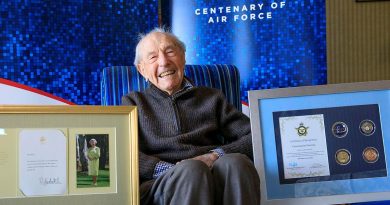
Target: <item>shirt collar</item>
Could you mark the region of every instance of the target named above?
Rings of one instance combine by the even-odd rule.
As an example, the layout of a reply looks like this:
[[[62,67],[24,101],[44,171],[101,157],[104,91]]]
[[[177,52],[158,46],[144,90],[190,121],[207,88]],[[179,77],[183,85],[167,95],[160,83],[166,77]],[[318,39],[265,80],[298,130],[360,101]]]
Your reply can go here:
[[[192,82],[188,79],[185,77],[184,76],[183,81],[181,87],[181,89],[177,91],[170,96],[165,92],[161,90],[154,85],[150,82],[149,83],[149,87],[153,89],[154,90],[158,91],[166,96],[173,98],[175,98],[179,96],[183,93],[184,93],[188,90],[192,89],[194,86]]]
[[[175,94],[183,90],[186,90],[194,87],[194,85],[185,77],[184,77],[182,85],[182,89],[175,93]]]

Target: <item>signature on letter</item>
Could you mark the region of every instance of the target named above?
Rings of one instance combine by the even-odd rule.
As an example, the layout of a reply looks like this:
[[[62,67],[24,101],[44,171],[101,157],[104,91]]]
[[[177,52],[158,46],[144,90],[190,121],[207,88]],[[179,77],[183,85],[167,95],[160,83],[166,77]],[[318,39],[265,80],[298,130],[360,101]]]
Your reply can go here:
[[[45,186],[51,184],[63,184],[60,181],[59,177],[40,177],[39,180],[40,184],[45,185]]]

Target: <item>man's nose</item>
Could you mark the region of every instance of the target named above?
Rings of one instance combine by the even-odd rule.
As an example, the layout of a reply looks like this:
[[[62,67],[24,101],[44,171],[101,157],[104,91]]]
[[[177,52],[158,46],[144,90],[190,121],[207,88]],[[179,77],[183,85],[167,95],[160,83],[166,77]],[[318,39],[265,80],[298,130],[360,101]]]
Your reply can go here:
[[[164,55],[166,54],[160,54],[158,58],[158,62],[159,66],[165,66],[166,65],[168,61],[166,56]]]

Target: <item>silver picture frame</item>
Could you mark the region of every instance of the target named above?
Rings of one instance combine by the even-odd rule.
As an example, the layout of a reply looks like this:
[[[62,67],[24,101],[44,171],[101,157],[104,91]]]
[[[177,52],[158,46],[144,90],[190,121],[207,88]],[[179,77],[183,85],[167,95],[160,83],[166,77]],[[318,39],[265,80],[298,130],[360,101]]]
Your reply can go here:
[[[323,205],[390,200],[390,177],[388,165],[390,158],[382,155],[385,164],[384,176],[377,177],[363,176],[353,178],[354,173],[347,174],[342,178],[335,180],[330,177],[324,179],[320,177],[314,178],[319,180],[303,180],[286,184],[281,183],[280,165],[277,161],[284,158],[277,149],[277,144],[275,126],[276,122],[273,113],[294,110],[327,109],[348,106],[357,106],[371,104],[378,106],[381,124],[381,137],[383,141],[383,151],[389,157],[390,150],[386,146],[390,144],[390,93],[390,80],[380,81],[324,85],[249,91],[249,103],[254,159],[254,163],[261,180],[261,205],[305,205],[318,204]],[[338,138],[334,137],[331,132],[325,134],[333,140],[343,140],[349,137]],[[328,158],[335,161],[335,153],[329,153]],[[352,156],[352,161],[358,157],[363,158],[361,153]],[[358,130],[354,133],[359,133],[359,122],[356,127],[349,128]],[[341,166],[332,162],[328,162],[333,166]],[[332,124],[324,126],[331,127]]]

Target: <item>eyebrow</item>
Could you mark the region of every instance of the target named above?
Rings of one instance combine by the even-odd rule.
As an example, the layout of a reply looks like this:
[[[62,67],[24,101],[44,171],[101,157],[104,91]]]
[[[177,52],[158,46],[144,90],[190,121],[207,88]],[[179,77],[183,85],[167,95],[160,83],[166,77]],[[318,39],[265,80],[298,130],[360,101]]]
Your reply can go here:
[[[168,49],[171,49],[178,48],[178,46],[174,44],[168,44],[167,46],[163,47],[163,49],[164,51]],[[157,53],[154,51],[150,51],[146,53],[146,57],[148,57],[152,55],[154,55]]]
[[[164,48],[164,50],[177,48],[178,47],[174,44],[170,44]]]

